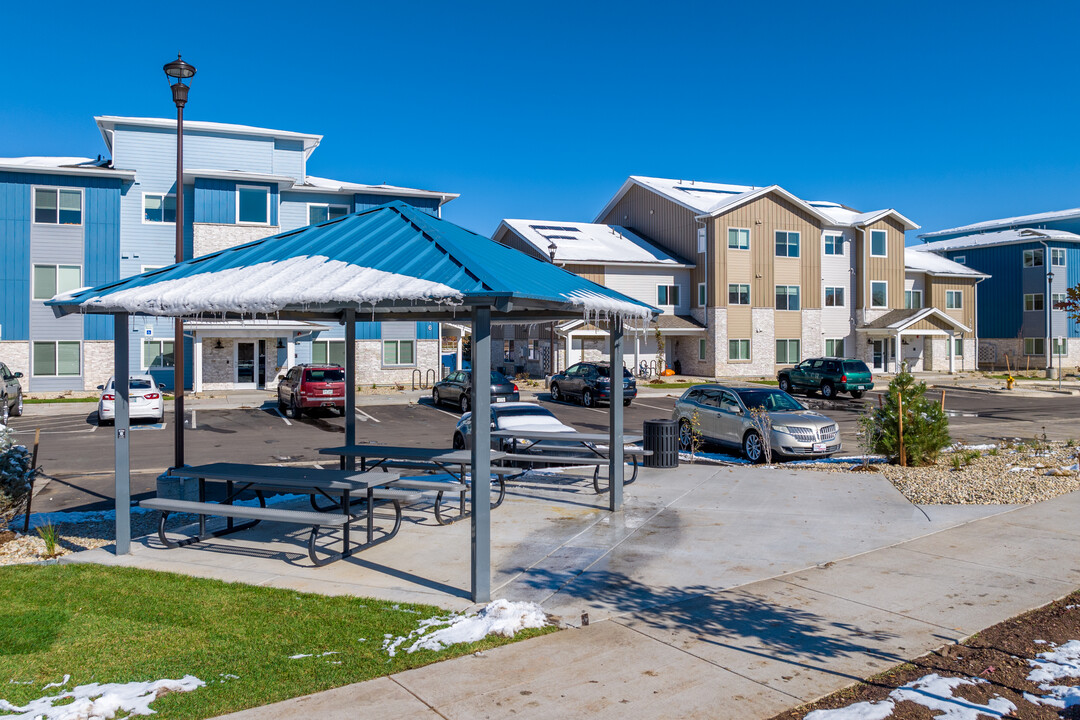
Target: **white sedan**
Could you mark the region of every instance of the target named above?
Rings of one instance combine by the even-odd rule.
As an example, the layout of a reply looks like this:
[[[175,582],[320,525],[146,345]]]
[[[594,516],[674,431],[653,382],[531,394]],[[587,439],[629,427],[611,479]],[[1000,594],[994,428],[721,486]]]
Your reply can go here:
[[[163,418],[164,408],[162,388],[158,386],[149,374],[131,375],[129,383],[130,413],[130,419],[152,419],[160,422]],[[111,376],[107,383],[101,387],[102,394],[98,404],[98,418],[101,425],[112,424],[115,420],[115,379]]]

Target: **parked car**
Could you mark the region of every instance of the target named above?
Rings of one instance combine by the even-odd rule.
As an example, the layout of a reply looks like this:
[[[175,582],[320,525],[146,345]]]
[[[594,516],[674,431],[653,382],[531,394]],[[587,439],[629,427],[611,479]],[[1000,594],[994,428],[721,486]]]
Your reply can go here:
[[[279,381],[277,388],[277,408],[283,414],[287,412],[294,419],[299,419],[305,410],[324,407],[336,409],[344,417],[346,400],[345,371],[340,365],[310,364],[301,364],[293,367]]]
[[[593,407],[599,402],[608,402],[611,394],[611,367],[609,363],[583,362],[571,366],[564,372],[553,375],[550,382],[550,393],[552,401],[560,401],[570,398],[577,398],[585,407]],[[628,407],[637,394],[636,382],[629,370],[623,367],[623,404]]]
[[[129,419],[151,419],[161,423],[164,414],[163,387],[157,384],[152,376],[146,373],[129,376]],[[98,405],[98,425],[109,425],[115,421],[115,399],[116,395],[115,378],[111,376],[107,383],[99,388],[102,392]]]
[[[778,381],[780,389],[791,394],[798,390],[809,394],[820,391],[823,397],[831,399],[838,393],[845,392],[850,393],[853,398],[861,398],[866,391],[874,388],[872,372],[862,360],[828,357],[805,360],[792,368],[780,371],[778,375]]]
[[[519,430],[523,432],[576,432],[575,429],[562,423],[547,409],[534,403],[520,402],[510,402],[491,406],[491,430]],[[452,444],[455,449],[471,449],[472,412],[467,412],[459,419],[453,434]],[[492,439],[492,449],[501,450],[508,444],[505,440]]]
[[[774,456],[782,458],[828,457],[842,449],[837,423],[822,414],[807,409],[785,391],[769,388],[734,388],[711,384],[692,386],[676,401],[672,416],[679,424],[680,447],[688,450],[691,445],[695,411],[702,440],[740,450],[751,462],[763,462],[765,458],[762,436],[752,421],[750,409],[764,407],[772,423],[771,448]]]
[[[437,406],[443,403],[449,403],[457,405],[463,413],[469,411],[471,402],[472,382],[472,374],[470,370],[453,371],[444,379],[433,386],[432,393],[432,401]],[[496,371],[491,371],[491,399],[492,403],[517,402],[520,398],[518,386],[501,373]]]
[[[13,372],[4,364],[0,362],[0,424],[6,424],[10,416],[18,417],[22,415],[24,407],[22,390],[19,378],[23,377],[22,372]]]

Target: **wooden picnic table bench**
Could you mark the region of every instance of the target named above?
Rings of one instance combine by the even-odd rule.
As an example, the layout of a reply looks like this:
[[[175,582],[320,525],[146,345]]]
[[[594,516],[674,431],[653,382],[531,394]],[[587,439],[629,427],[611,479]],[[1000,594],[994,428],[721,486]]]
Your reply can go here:
[[[606,491],[600,487],[600,469],[609,463],[608,447],[599,444],[611,441],[609,434],[569,432],[514,430],[497,430],[491,432],[491,437],[502,441],[511,450],[502,458],[502,462],[525,464],[531,469],[538,464],[548,467],[555,466],[593,466],[593,484],[595,492],[599,494]],[[628,485],[636,481],[641,458],[653,453],[636,445],[644,439],[641,435],[625,435],[623,455],[632,459],[633,472],[630,478],[623,482]]]

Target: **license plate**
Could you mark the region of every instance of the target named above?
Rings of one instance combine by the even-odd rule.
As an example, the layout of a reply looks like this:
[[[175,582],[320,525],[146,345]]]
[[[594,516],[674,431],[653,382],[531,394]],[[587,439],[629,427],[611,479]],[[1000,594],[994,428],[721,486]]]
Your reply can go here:
[[[334,389],[323,389],[322,391],[322,395],[332,395],[334,391],[332,390]]]
[[[826,451],[826,443],[814,443],[812,447],[812,451],[816,453],[821,453]]]
[[[498,403],[502,402],[506,402],[508,400],[504,397],[498,397],[494,400]]]
[[[854,389],[863,390],[867,388],[867,386],[863,385],[858,385],[854,387],[856,388]]]

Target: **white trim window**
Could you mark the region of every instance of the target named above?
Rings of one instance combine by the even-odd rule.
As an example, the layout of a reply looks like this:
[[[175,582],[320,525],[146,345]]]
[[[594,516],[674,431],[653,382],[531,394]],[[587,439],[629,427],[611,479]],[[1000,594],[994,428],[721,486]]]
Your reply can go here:
[[[945,294],[946,296],[946,309],[962,309],[963,305],[962,296],[963,298],[963,292],[959,290],[947,290]]]
[[[416,366],[415,351],[415,340],[384,340],[383,344],[382,363],[383,367],[395,367]]]
[[[800,362],[800,340],[796,339],[778,339],[776,342],[776,364],[794,364]]]
[[[702,254],[707,252],[707,227],[699,227],[696,232],[697,240],[697,253]]]
[[[905,309],[920,309],[923,307],[922,300],[922,290],[905,290]]]
[[[953,357],[964,357],[963,344],[963,338],[953,338]]]
[[[870,283],[871,287],[870,298],[871,302],[870,304],[871,308],[888,308],[888,285],[887,281],[873,281]]]
[[[1042,311],[1045,309],[1044,300],[1044,295],[1040,293],[1023,294],[1024,310],[1026,312]]]
[[[1060,306],[1067,302],[1067,293],[1052,293],[1051,297],[1052,299],[1052,309],[1058,310],[1063,308]]]
[[[323,364],[338,365],[345,368],[346,362],[346,344],[344,340],[317,340],[312,342],[312,364]]]
[[[1064,337],[1055,337],[1052,341],[1052,354],[1055,356],[1068,356],[1068,338]]]
[[[728,305],[750,305],[750,284],[736,284],[728,284]]]
[[[728,249],[749,250],[750,246],[750,230],[743,228],[728,228]]]
[[[775,288],[775,310],[797,311],[801,309],[800,296],[800,287],[797,285],[777,285]]]
[[[888,251],[888,235],[886,230],[870,230],[870,253],[871,257],[887,257]]]
[[[751,360],[751,345],[749,339],[731,339],[728,341],[729,349],[728,354],[729,360],[738,362]]]
[[[81,341],[32,341],[32,348],[33,357],[32,364],[32,376],[37,377],[71,377],[81,375]]]
[[[796,258],[800,257],[800,248],[801,236],[799,232],[795,231],[783,231],[779,230],[775,232],[775,253],[776,257],[787,257]]]
[[[308,203],[308,224],[313,225],[318,224],[343,217],[349,214],[350,210],[348,205],[344,205],[320,203]]]
[[[173,348],[175,343],[171,340],[143,340],[142,349],[142,362],[141,366],[143,370],[175,367],[174,353]]]
[[[825,232],[823,245],[824,247],[824,255],[829,256],[843,256],[845,253],[845,246],[843,234],[836,232]]]
[[[845,307],[845,288],[841,286],[825,286],[825,307]]]
[[[1042,249],[1028,249],[1023,251],[1023,268],[1043,267],[1044,263],[1044,255]]]
[[[825,357],[844,357],[845,355],[844,351],[845,339],[841,338],[825,339]]]
[[[143,193],[143,224],[168,224],[175,225],[176,219],[176,194],[151,193]]]
[[[1040,337],[1041,338],[1024,338],[1024,354],[1028,356],[1040,356],[1045,355],[1045,339]]]
[[[706,359],[707,355],[707,342],[706,338],[699,338],[698,343],[698,361],[703,363]]]
[[[1065,267],[1066,263],[1066,252],[1064,248],[1051,248],[1051,266]]]
[[[68,265],[34,264],[33,269],[33,285],[32,300],[48,300],[58,294],[65,293],[82,287],[82,268],[78,265]]]
[[[706,283],[697,283],[697,303],[699,307],[705,307],[707,303],[707,294]]]
[[[966,265],[966,255],[958,255],[951,259],[957,263],[962,265]]]
[[[40,187],[34,186],[33,191],[33,224],[72,225],[82,225],[82,190],[77,188]]]
[[[271,216],[270,209],[270,202],[271,192],[269,187],[259,186],[236,185],[236,224],[269,225]]]
[[[657,285],[657,305],[666,305],[675,306],[679,305],[680,295],[678,285]]]

